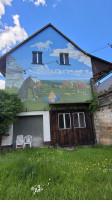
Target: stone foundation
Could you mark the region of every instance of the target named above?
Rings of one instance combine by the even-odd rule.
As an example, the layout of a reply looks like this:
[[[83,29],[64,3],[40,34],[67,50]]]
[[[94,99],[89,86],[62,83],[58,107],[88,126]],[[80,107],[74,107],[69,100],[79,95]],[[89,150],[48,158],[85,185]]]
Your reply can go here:
[[[95,128],[96,138],[96,142],[99,143],[106,145],[112,145],[112,103],[111,105],[99,107],[101,108],[95,112],[94,115],[94,122]]]

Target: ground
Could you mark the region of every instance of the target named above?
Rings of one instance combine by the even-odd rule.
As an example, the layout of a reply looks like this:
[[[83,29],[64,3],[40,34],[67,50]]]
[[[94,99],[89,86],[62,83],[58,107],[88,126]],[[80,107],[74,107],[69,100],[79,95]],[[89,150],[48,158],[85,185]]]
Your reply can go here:
[[[79,148],[69,151],[65,149],[55,148],[48,148],[44,147],[39,149],[21,149],[8,151],[1,151],[0,156],[0,200],[16,200],[55,200],[94,200],[111,200],[112,198],[112,147],[98,146],[94,147],[84,148]]]

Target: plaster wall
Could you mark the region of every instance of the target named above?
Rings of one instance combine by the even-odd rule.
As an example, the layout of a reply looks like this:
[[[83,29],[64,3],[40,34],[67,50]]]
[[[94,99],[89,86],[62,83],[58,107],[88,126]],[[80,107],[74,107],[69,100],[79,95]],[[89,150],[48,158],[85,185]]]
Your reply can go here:
[[[4,146],[8,146],[12,145],[13,137],[13,126],[12,124],[9,128],[9,129],[7,133],[9,136],[3,136],[2,139],[1,146],[3,147]]]
[[[65,103],[84,102],[92,98],[90,79],[92,78],[92,70],[91,57],[87,56],[77,48],[65,38],[55,30],[51,27],[47,27],[46,29],[39,33],[7,55],[6,60],[6,82],[5,86],[7,90],[11,93],[16,93],[21,99],[24,105],[24,111],[46,111],[50,110],[49,104],[54,102],[59,103]],[[38,61],[40,53],[41,55],[41,61]],[[64,58],[66,54],[66,59]]]
[[[32,112],[22,112],[19,114],[17,115],[20,116],[27,116],[25,117],[30,116],[35,116],[42,115],[43,117],[43,136],[44,142],[48,142],[51,141],[50,132],[50,122],[49,111],[36,111]],[[13,126],[12,124],[9,128],[8,134],[10,135],[8,136],[3,136],[2,139],[1,146],[4,147],[2,146],[7,146],[12,145],[13,141]]]

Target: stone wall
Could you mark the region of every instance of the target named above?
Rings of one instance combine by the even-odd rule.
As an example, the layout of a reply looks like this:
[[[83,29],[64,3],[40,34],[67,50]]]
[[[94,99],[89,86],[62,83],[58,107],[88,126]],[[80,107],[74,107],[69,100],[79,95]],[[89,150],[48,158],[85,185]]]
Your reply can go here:
[[[112,103],[111,103],[107,105],[102,105],[94,114],[94,122],[96,137],[96,142],[99,143],[106,145],[112,145]]]

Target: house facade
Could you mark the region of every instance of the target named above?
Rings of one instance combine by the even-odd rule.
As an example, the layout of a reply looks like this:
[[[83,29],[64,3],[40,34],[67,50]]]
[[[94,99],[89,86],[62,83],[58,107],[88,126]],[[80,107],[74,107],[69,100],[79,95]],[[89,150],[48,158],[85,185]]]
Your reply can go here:
[[[4,136],[2,139],[2,146],[11,146],[15,147],[15,144],[17,135],[32,135],[33,139],[32,143],[33,147],[39,147],[45,144],[48,145],[57,145],[64,146],[93,144],[95,141],[95,137],[92,118],[88,109],[90,101],[92,97],[92,82],[97,81],[100,72],[103,66],[106,70],[112,64],[94,57],[86,53],[65,36],[51,24],[49,24],[37,32],[17,46],[1,57],[0,62],[0,70],[6,79],[5,89],[11,93],[17,93],[24,105],[24,109],[22,113],[19,114],[17,123],[13,125],[9,128],[9,136]]]

